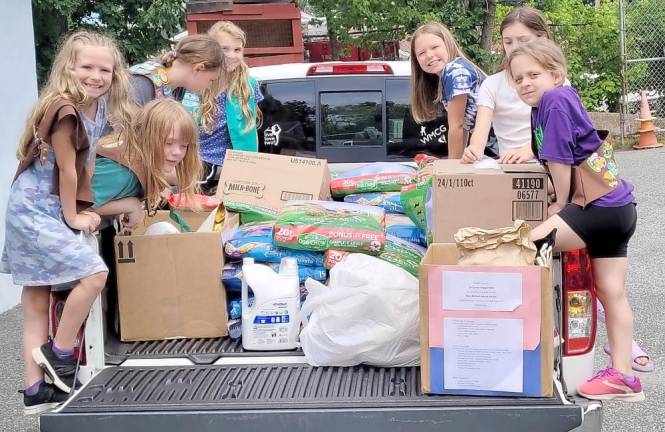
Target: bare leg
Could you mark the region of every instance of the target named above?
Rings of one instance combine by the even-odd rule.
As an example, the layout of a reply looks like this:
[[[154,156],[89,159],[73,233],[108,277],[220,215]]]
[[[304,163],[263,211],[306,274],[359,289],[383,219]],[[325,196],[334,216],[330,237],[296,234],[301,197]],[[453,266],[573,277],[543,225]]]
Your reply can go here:
[[[558,252],[584,248],[586,246],[584,242],[565,222],[562,218],[557,215],[554,215],[535,228],[531,232],[531,240],[537,240],[543,238],[549,234],[553,229],[557,228],[556,240],[554,250]]]
[[[21,299],[23,314],[23,355],[25,371],[25,387],[28,387],[43,379],[44,375],[42,370],[33,359],[32,354],[32,350],[46,343],[48,338],[49,320],[50,288],[46,286],[23,287]]]
[[[73,350],[77,334],[88,314],[93,303],[96,298],[103,290],[108,272],[100,272],[79,280],[79,284],[73,289],[67,298],[60,321],[57,332],[54,338],[54,342],[58,348],[65,350]]]
[[[604,307],[607,332],[613,367],[624,374],[630,374],[632,362],[631,357],[631,342],[633,334],[633,314],[625,291],[625,280],[628,262],[628,258],[597,258],[592,260],[592,265],[597,295]]]

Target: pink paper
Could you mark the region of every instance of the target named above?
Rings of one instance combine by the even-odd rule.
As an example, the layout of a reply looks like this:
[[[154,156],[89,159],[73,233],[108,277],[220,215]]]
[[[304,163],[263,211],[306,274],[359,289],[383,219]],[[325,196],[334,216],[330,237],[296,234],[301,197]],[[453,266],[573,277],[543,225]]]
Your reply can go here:
[[[524,350],[534,350],[540,342],[541,314],[541,269],[536,266],[498,267],[494,266],[464,266],[442,265],[429,269],[428,278],[429,312],[429,346],[436,348],[445,348],[443,330],[443,318],[457,317],[462,318],[507,318],[524,320]],[[522,292],[522,304],[513,311],[509,312],[475,311],[465,311],[443,310],[442,306],[443,284],[443,275],[445,271],[520,273],[523,281]]]

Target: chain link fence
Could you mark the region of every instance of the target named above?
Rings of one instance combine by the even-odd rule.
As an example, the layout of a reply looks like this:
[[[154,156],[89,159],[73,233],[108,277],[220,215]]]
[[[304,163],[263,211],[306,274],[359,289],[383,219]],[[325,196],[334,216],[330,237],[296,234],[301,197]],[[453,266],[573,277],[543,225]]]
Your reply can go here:
[[[641,103],[641,92],[646,91],[649,105],[652,116],[656,118],[657,132],[665,133],[665,0],[620,0],[621,24],[622,84],[621,113],[620,117],[622,133],[622,140],[629,136],[633,136],[639,128],[639,123],[636,119],[639,115]]]

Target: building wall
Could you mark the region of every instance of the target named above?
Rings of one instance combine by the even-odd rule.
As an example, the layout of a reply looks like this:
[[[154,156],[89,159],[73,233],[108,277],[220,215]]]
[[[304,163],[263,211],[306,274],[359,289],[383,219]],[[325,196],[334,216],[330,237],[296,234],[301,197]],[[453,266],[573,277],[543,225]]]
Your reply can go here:
[[[27,116],[37,97],[36,69],[31,2],[23,0],[21,1],[0,1],[0,50],[4,64],[0,69],[0,247],[4,246],[5,230],[5,216],[8,194],[17,163],[15,155],[16,146]],[[14,286],[9,275],[0,274],[0,314],[19,303],[20,296],[20,287]]]

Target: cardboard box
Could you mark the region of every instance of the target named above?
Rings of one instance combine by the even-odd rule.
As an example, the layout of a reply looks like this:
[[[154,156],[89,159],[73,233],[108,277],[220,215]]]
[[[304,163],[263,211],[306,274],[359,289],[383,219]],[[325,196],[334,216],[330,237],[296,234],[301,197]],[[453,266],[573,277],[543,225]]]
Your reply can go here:
[[[145,236],[135,230],[128,235],[118,235],[115,239],[115,255],[120,317],[121,341],[159,340],[175,338],[221,337],[227,335],[227,313],[225,292],[221,283],[221,274],[223,266],[222,239],[223,232],[213,232],[210,227],[203,226],[198,232]],[[238,214],[228,213],[224,225],[223,231],[231,230],[238,225]],[[152,223],[168,220],[168,212],[159,212],[153,217],[147,218],[141,232]],[[208,213],[187,215],[201,221],[202,216],[210,217]],[[188,223],[197,226],[196,221],[189,219]]]
[[[541,165],[536,163],[500,165],[501,169],[477,169],[471,164],[463,164],[458,160],[437,160],[434,165],[432,200],[433,215],[432,220],[432,234],[434,243],[443,243],[454,242],[453,236],[460,228],[471,227],[490,229],[511,226],[516,219],[523,219],[534,228],[547,218],[547,176]]]
[[[420,330],[421,352],[421,380],[423,393],[473,395],[549,397],[553,395],[553,332],[554,328],[553,313],[553,293],[551,271],[548,267],[530,266],[509,267],[457,266],[458,254],[456,244],[432,244],[421,262],[419,274],[420,284]],[[522,392],[495,391],[479,389],[446,388],[445,379],[445,318],[480,319],[501,320],[499,319],[522,320],[523,330],[523,369]],[[442,300],[444,296],[444,285],[452,279],[444,279],[445,272],[473,272],[478,271],[481,279],[492,272],[514,274],[519,274],[522,298],[518,306],[510,312],[469,310],[461,310],[451,307],[444,308]],[[471,365],[482,369],[484,365],[480,363]],[[494,370],[485,370],[489,375]],[[539,311],[540,315],[534,314],[535,310]]]
[[[217,189],[217,195],[222,201],[226,200],[278,210],[289,200],[330,200],[330,175],[327,160],[251,152],[227,150]]]

